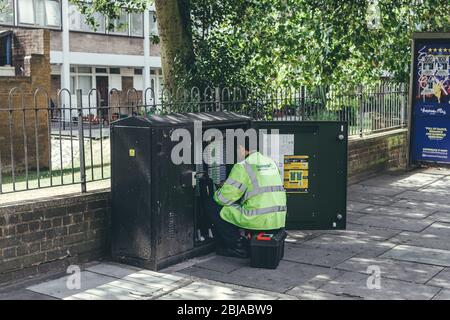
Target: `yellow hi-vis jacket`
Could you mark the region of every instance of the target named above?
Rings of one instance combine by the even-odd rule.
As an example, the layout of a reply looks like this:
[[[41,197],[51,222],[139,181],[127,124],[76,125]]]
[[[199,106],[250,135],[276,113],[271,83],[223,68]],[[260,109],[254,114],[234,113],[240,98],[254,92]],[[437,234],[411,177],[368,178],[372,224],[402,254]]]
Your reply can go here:
[[[223,206],[220,213],[222,219],[239,227],[244,229],[257,230],[271,230],[285,227],[286,215],[286,193],[283,186],[283,180],[274,161],[258,152],[254,152],[243,161],[234,165],[228,178],[224,183],[222,187],[215,192],[214,199],[218,204]]]

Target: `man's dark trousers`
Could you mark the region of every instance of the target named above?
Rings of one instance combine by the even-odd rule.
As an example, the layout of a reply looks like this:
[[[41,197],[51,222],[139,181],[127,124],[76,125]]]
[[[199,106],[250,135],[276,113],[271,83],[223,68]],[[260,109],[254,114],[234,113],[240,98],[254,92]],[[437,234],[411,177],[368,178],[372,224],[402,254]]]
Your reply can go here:
[[[214,187],[213,183],[211,179],[200,179],[200,193],[204,211],[211,221],[213,225],[213,233],[216,240],[217,245],[229,248],[234,248],[241,237],[241,234],[238,227],[224,220],[220,216],[220,212],[223,207],[219,205],[213,200],[214,192]]]

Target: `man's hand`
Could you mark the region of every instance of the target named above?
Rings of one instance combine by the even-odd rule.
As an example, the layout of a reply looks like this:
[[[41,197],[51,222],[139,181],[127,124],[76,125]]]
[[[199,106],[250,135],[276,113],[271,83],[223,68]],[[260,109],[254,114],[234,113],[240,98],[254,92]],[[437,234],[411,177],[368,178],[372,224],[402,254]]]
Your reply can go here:
[[[220,182],[219,184],[215,184],[218,190],[219,189],[224,185],[224,182]]]

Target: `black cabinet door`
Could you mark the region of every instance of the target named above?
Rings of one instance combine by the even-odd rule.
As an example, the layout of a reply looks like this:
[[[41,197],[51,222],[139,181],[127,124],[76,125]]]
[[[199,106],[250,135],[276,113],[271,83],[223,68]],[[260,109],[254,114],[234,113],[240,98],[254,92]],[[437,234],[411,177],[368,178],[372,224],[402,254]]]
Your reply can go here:
[[[171,140],[171,128],[165,127],[163,128],[152,129],[153,152],[152,155],[153,162],[152,187],[152,192],[154,201],[153,206],[153,229],[155,245],[157,249],[155,257],[158,261],[185,252],[194,248],[194,204],[195,198],[194,189],[192,185],[192,178],[193,164],[174,164],[171,158],[173,148],[179,143]]]
[[[286,228],[292,230],[341,230],[346,228],[346,198],[347,176],[347,124],[343,122],[309,122],[287,121],[254,121],[252,125],[258,132],[259,150],[274,159],[279,166],[280,172],[283,176],[287,197],[288,210]]]
[[[151,201],[150,187],[151,171],[151,154],[149,134],[151,128],[143,127],[112,126],[111,152],[112,160],[112,247],[114,256],[124,256],[142,259],[151,259],[151,221],[150,217]]]

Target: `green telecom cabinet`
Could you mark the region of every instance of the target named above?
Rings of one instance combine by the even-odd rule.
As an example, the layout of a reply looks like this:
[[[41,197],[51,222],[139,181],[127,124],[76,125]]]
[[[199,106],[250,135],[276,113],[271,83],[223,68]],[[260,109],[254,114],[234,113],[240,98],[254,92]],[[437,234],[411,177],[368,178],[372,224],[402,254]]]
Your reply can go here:
[[[324,121],[320,122],[276,121],[265,122],[253,121],[252,126],[258,130],[260,139],[259,146],[265,148],[271,136],[275,132],[279,133],[279,152],[275,152],[278,156],[273,157],[278,164],[284,179],[285,188],[287,193],[287,204],[288,210],[286,228],[290,230],[346,230],[347,156],[348,139],[347,122]],[[267,136],[262,132],[267,131]]]
[[[209,129],[219,130],[226,138],[226,131],[256,129],[260,151],[274,160],[283,176],[287,197],[287,230],[337,230],[346,228],[347,141],[347,126],[345,122],[255,121],[248,117],[229,112],[175,114],[146,117],[129,117],[112,123],[111,134],[111,145],[112,211],[111,216],[112,238],[112,257],[118,261],[155,270],[163,268],[189,258],[210,252],[214,244],[211,226],[202,203],[197,180],[200,173],[205,172],[216,182],[224,182],[234,164],[212,165],[188,163],[176,164],[171,161],[171,154],[178,141],[171,138],[176,129],[185,129],[195,137],[196,123],[201,122],[203,127],[197,134],[203,134]],[[227,150],[226,139],[217,143],[224,143],[222,150]],[[194,159],[193,147],[189,158]]]

